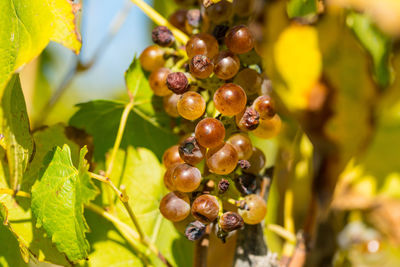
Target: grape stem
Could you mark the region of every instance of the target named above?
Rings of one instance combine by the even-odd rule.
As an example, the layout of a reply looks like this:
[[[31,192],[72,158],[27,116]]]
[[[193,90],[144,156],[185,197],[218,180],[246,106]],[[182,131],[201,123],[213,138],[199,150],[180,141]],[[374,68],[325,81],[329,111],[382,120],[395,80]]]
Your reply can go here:
[[[290,242],[291,243],[296,243],[296,237],[293,233],[288,231],[283,227],[279,225],[273,224],[268,224],[267,228],[271,231],[278,235],[284,239]]]
[[[183,44],[186,44],[189,39],[187,35],[175,27],[166,19],[155,10],[152,7],[142,0],[131,0],[132,4],[133,3],[141,9],[152,21],[158,25],[168,27],[174,35],[177,40]]]
[[[30,198],[30,194],[26,192],[13,190],[13,189],[4,188],[0,188],[0,195],[3,194],[11,195],[13,196],[17,196],[21,197]]]

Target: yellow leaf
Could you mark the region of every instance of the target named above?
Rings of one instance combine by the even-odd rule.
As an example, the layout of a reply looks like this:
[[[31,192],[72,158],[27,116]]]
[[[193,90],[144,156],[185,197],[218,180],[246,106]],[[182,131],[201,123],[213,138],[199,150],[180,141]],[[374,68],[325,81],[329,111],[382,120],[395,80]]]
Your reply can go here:
[[[291,109],[303,109],[307,106],[309,93],[320,78],[322,67],[322,59],[318,46],[318,35],[316,29],[310,26],[291,25],[282,32],[275,45],[274,52],[274,57],[277,69],[285,82],[289,90],[279,92],[287,105]]]

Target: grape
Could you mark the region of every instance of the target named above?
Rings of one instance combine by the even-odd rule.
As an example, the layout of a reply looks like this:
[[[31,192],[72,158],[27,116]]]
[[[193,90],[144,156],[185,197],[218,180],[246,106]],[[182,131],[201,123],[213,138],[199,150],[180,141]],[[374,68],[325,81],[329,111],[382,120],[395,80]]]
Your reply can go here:
[[[210,223],[214,221],[218,216],[219,210],[219,205],[218,201],[215,197],[211,195],[206,194],[200,196],[195,199],[192,205],[191,211],[193,216],[201,222],[204,223]]]
[[[257,224],[259,223],[265,218],[267,210],[267,207],[265,202],[264,199],[257,195],[253,194],[249,195],[247,195],[244,200],[245,200],[247,208],[243,209],[239,209],[239,213],[242,217],[245,223],[248,224]]]
[[[263,82],[263,80],[261,76],[258,72],[254,70],[249,68],[245,68],[238,73],[234,80],[234,83],[237,84],[243,88],[248,95],[256,94],[260,89]]]
[[[152,72],[149,78],[149,83],[151,88],[155,95],[160,96],[164,96],[172,94],[172,93],[167,86],[166,82],[167,76],[172,72],[167,68],[160,68]]]
[[[153,42],[161,46],[166,47],[170,46],[174,43],[175,39],[171,31],[165,26],[158,26],[154,28],[152,32],[152,38]]]
[[[236,55],[229,51],[222,51],[218,53],[218,54],[214,59],[214,72],[217,77],[223,80],[227,80],[233,78],[237,73],[240,67],[240,61],[238,57]]]
[[[186,15],[185,28],[188,33],[192,33],[194,29],[196,29],[200,27],[202,20],[201,15],[201,11],[198,9],[191,9],[190,11],[189,9]]]
[[[180,30],[184,32],[187,30],[185,30],[185,26],[187,10],[181,9],[176,11],[169,17],[169,22],[174,26]]]
[[[223,0],[219,2],[210,6],[206,9],[206,12],[210,20],[217,24],[220,24],[221,22],[228,21],[232,16],[232,3],[229,2],[225,0]]]
[[[236,167],[238,162],[238,153],[232,145],[228,143],[221,144],[222,145],[209,149],[206,156],[206,163],[210,171],[214,173],[222,175],[231,173]]]
[[[253,11],[254,13],[255,0],[233,0],[233,12],[240,17],[246,17],[252,14]]]
[[[241,112],[246,106],[247,98],[246,94],[243,89],[239,86],[235,84],[231,83],[226,83],[221,86],[215,93],[213,98],[215,107],[220,113],[226,116],[232,116],[237,114]]]
[[[179,152],[178,145],[174,145],[166,150],[163,155],[162,160],[163,163],[166,168],[170,168],[173,165],[177,163],[183,163],[183,161],[180,157]]]
[[[173,180],[172,174],[173,176],[173,172],[175,169],[175,167],[179,165],[179,163],[175,163],[167,169],[164,175],[164,184],[168,190],[172,191],[176,190]]]
[[[260,138],[266,139],[271,138],[277,135],[280,131],[282,126],[282,122],[279,115],[275,114],[271,119],[261,119],[260,122],[259,126],[253,132],[254,135]]]
[[[161,202],[159,207],[160,211],[165,218],[171,221],[176,222],[183,220],[190,214],[190,204],[189,197],[185,194],[178,192],[170,192],[162,198]]]
[[[227,33],[225,37],[225,43],[228,49],[234,53],[237,54],[241,54],[249,52],[254,46],[254,42],[252,34],[247,26],[241,25],[237,25],[230,29]]]
[[[199,143],[201,145],[204,147],[209,148],[215,147],[222,143],[225,137],[225,130],[224,126],[219,120],[212,118],[206,118],[202,120],[196,125],[195,131],[195,135],[196,139]]]
[[[213,63],[211,61],[207,56],[203,55],[196,55],[191,59],[190,64],[190,71],[193,76],[200,79],[204,79],[209,77],[213,71],[214,67]]]
[[[235,148],[238,154],[238,159],[241,160],[248,160],[251,156],[253,152],[253,147],[250,139],[246,134],[240,133],[238,133],[233,135],[226,141],[229,143]]]
[[[236,125],[243,131],[250,131],[254,130],[258,127],[259,123],[259,114],[255,109],[251,107],[248,107],[240,113],[235,117]]]
[[[250,164],[250,168],[246,169],[245,172],[257,175],[265,165],[266,161],[266,159],[264,153],[259,149],[255,147],[253,147],[253,151],[251,156],[248,160]]]
[[[189,224],[185,230],[185,236],[189,239],[187,240],[193,241],[198,240],[205,234],[206,230],[206,225],[205,225],[201,222],[196,220],[196,221],[189,223]]]
[[[165,62],[164,57],[164,52],[159,46],[155,45],[151,45],[146,48],[141,54],[139,58],[142,67],[147,71],[154,71],[164,66]]]
[[[166,78],[166,84],[167,88],[176,94],[182,94],[188,91],[189,89],[189,82],[186,76],[183,72],[175,72],[168,74]]]
[[[187,163],[191,165],[195,165],[201,162],[204,158],[206,153],[206,149],[199,144],[195,138],[195,137],[191,136],[187,138],[182,142],[181,143],[179,147],[179,153],[181,158]]]
[[[209,58],[214,58],[217,54],[219,50],[219,46],[217,40],[212,35],[205,33],[201,33],[199,34],[193,35],[187,43],[186,46],[186,51],[189,58],[190,59],[194,57],[196,55],[205,55]]]
[[[170,116],[175,118],[179,117],[179,114],[177,108],[177,103],[180,98],[180,95],[174,94],[175,93],[163,97],[163,106],[166,113]]]
[[[219,222],[219,224],[222,230],[226,232],[229,232],[242,228],[244,224],[243,218],[238,214],[234,212],[226,212],[220,217]]]
[[[191,91],[187,91],[189,92],[184,93],[178,101],[177,106],[178,113],[184,118],[189,120],[193,120],[197,119],[202,116],[204,112],[206,107],[206,103],[204,99],[199,93]]]
[[[182,163],[175,167],[175,168],[172,175],[173,179],[173,183],[175,186],[176,190],[180,191],[181,192],[192,192],[198,188],[202,179],[200,170],[188,164],[184,163]]]
[[[269,95],[263,95],[258,97],[254,100],[253,105],[254,109],[260,114],[260,118],[263,120],[270,119],[276,114],[273,101]]]

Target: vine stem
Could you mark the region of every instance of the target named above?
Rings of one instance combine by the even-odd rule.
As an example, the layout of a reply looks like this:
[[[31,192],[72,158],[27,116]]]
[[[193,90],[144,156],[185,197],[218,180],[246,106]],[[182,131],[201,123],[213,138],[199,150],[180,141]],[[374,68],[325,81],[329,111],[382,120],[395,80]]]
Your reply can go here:
[[[175,27],[166,19],[155,10],[152,7],[142,0],[131,0],[132,4],[133,3],[141,9],[152,21],[158,25],[167,27],[171,30],[175,37],[178,41],[184,44],[186,44],[189,39],[187,35]]]
[[[107,170],[105,174],[105,177],[109,177],[112,171],[115,159],[122,140],[126,124],[129,114],[132,109],[134,105],[134,101],[130,101],[125,107],[122,115],[121,118],[117,135],[114,144],[112,152]]]
[[[5,188],[0,188],[0,195],[3,194],[11,195],[13,196],[17,196],[21,197],[30,198],[30,194],[26,192],[20,191],[16,191],[11,189]]]

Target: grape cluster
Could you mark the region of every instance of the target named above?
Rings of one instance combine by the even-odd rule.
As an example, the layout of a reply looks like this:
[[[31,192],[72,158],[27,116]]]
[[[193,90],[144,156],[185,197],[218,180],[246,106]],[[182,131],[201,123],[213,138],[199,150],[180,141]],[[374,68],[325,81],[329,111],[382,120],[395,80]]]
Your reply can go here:
[[[164,217],[173,222],[187,222],[185,234],[189,240],[197,240],[204,234],[208,225],[214,225],[217,230],[217,236],[224,240],[230,232],[240,229],[245,224],[259,224],[266,215],[266,204],[263,198],[257,194],[259,187],[259,176],[266,163],[266,158],[261,150],[253,146],[249,133],[260,138],[272,138],[280,132],[281,120],[275,109],[274,102],[270,95],[271,88],[270,82],[263,73],[257,40],[248,25],[254,6],[251,0],[218,1],[219,3],[196,6],[197,1],[175,1],[189,8],[176,11],[169,19],[170,23],[191,37],[186,44],[178,43],[173,34],[166,26],[157,26],[152,33],[152,38],[155,44],[148,47],[140,54],[142,68],[150,73],[149,80],[150,86],[156,96],[161,97],[165,112],[173,118],[177,118],[179,133],[183,136],[180,143],[169,148],[163,155],[163,163],[166,168],[164,183],[170,193],[164,196],[160,204],[160,211]]]

